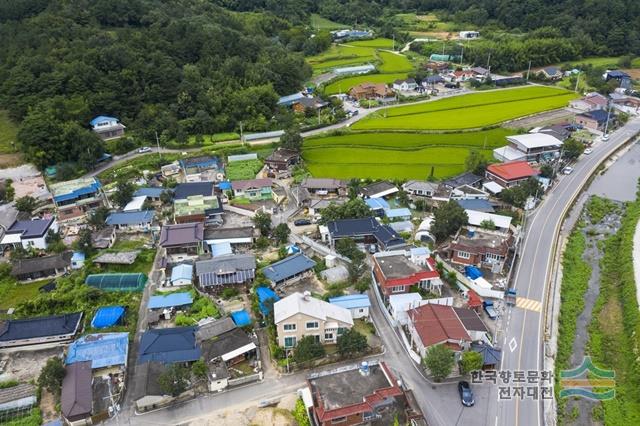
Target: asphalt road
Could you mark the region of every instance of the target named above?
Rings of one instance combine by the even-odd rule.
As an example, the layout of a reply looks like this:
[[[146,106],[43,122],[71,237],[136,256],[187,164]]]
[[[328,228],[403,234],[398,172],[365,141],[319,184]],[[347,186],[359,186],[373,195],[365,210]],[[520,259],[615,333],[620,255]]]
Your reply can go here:
[[[570,205],[575,197],[601,162],[608,157],[630,137],[640,132],[640,119],[634,119],[611,135],[609,141],[597,144],[590,155],[583,155],[575,165],[573,173],[560,178],[560,182],[546,195],[543,203],[525,220],[525,238],[521,247],[519,264],[515,272],[514,283],[518,296],[540,302],[544,306],[553,256],[553,249],[555,236],[559,230],[566,207]],[[500,342],[503,347],[502,370],[542,370],[544,359],[544,327],[543,308],[540,312],[514,307],[507,310],[507,323],[505,327],[504,341]],[[525,399],[498,400],[498,386],[493,389],[492,405],[495,404],[495,418],[493,425],[539,425],[544,423],[541,400]],[[494,411],[492,406],[488,411]]]

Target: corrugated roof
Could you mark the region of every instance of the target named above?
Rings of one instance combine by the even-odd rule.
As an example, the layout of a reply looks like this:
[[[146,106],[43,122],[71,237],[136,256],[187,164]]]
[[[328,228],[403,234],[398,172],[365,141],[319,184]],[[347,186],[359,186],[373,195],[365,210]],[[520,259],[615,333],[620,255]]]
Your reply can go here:
[[[488,213],[493,213],[495,210],[492,204],[488,200],[480,199],[470,199],[466,200],[457,200],[456,202],[464,209],[472,210],[477,211]]]
[[[171,282],[183,279],[188,280],[192,280],[193,276],[193,265],[187,264],[180,264],[172,268],[171,274]]]
[[[329,299],[329,303],[348,309],[361,308],[370,307],[371,305],[368,295],[364,294],[352,294],[354,295],[349,295],[331,298]]]
[[[236,255],[225,255],[206,260],[196,262],[196,274],[201,285],[207,286],[229,284],[240,284],[245,282],[254,278],[256,265],[254,256],[250,254],[240,254]]]
[[[454,307],[453,309],[467,331],[489,332],[486,326],[475,311],[471,309],[463,308],[459,308]]]
[[[32,396],[36,397],[35,396],[36,390],[34,385],[27,383],[20,383],[18,385],[0,389],[0,405],[3,404]]]
[[[538,148],[560,146],[562,145],[562,141],[548,134],[542,133],[528,133],[526,134],[507,136],[508,141],[522,146],[527,149],[533,149]]]
[[[407,208],[395,208],[393,209],[386,209],[385,211],[385,215],[389,218],[407,217],[411,217],[411,211]]]
[[[199,326],[196,331],[196,339],[201,342],[201,341],[210,339],[218,336],[223,334],[236,328],[236,324],[234,322],[231,317],[226,317],[213,321],[211,321]]]
[[[229,155],[226,160],[230,163],[232,162],[243,161],[257,160],[258,158],[257,153],[247,153],[249,154]]]
[[[211,253],[213,257],[217,257],[227,255],[233,254],[233,251],[230,242],[226,241],[223,242],[210,244]]]
[[[39,219],[16,221],[12,224],[6,232],[6,234],[20,234],[22,238],[36,238],[44,236],[48,231],[56,218],[52,217],[48,219]]]
[[[138,189],[133,193],[134,197],[144,196],[145,197],[155,198],[159,198],[161,194],[165,191],[171,192],[171,189],[159,187],[143,187]]]
[[[108,216],[106,220],[106,224],[112,226],[122,225],[126,226],[131,225],[145,224],[149,224],[153,222],[155,215],[155,210],[145,210],[143,211],[127,211],[112,213]]]
[[[147,198],[146,196],[134,196],[131,201],[124,206],[123,211],[126,212],[137,211],[142,210],[142,207]]]
[[[487,171],[507,181],[521,179],[534,176],[538,174],[538,171],[532,168],[527,161],[518,161],[514,162],[497,164],[491,164],[487,167]]]
[[[72,255],[71,251],[48,256],[47,256],[24,259],[20,259],[13,261],[12,270],[12,276],[19,276],[39,272],[44,272],[56,269],[58,270],[62,270],[70,266],[70,262]]]
[[[365,200],[365,202],[372,210],[385,210],[390,208],[390,206],[388,202],[382,198],[369,198]]]
[[[92,370],[111,366],[126,365],[128,352],[128,333],[123,333],[112,333],[90,334],[81,337],[75,341],[69,346],[66,359],[66,364],[72,364],[85,361],[90,361]]]
[[[317,263],[302,253],[298,253],[268,266],[263,269],[263,272],[266,278],[273,282],[277,283],[288,279],[296,275],[311,269],[317,264]]]
[[[174,307],[180,307],[193,304],[193,298],[190,292],[180,292],[178,293],[173,293],[165,295],[161,295],[151,296],[148,303],[147,308],[150,309],[160,309]]]
[[[231,182],[233,190],[239,190],[243,191],[249,189],[258,189],[266,187],[270,188],[273,182],[272,179],[266,178],[261,179],[236,180]]]
[[[488,213],[472,210],[464,210],[467,214],[468,218],[468,224],[475,226],[481,226],[483,221],[492,221],[496,227],[506,229],[508,229],[511,223],[512,218],[508,216],[499,215]]]
[[[205,196],[209,196],[213,195],[214,191],[214,182],[190,182],[188,183],[182,183],[177,185],[174,189],[174,199],[185,199],[190,196],[200,195]]]

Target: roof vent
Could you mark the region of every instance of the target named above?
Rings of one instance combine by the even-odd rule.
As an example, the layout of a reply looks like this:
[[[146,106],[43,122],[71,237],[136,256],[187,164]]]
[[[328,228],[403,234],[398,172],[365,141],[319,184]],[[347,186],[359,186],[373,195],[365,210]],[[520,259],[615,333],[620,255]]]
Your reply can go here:
[[[303,294],[303,298],[305,301],[309,301],[311,297],[311,293],[308,291],[304,291]]]

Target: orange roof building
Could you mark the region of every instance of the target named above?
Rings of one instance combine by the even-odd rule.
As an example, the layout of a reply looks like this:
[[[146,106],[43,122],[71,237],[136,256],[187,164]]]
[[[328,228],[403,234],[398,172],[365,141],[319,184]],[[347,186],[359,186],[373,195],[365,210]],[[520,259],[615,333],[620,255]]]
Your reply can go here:
[[[487,167],[485,174],[486,178],[497,183],[503,187],[508,188],[516,186],[530,178],[538,175],[539,171],[531,167],[527,161],[515,161],[513,162],[497,164],[492,164]]]

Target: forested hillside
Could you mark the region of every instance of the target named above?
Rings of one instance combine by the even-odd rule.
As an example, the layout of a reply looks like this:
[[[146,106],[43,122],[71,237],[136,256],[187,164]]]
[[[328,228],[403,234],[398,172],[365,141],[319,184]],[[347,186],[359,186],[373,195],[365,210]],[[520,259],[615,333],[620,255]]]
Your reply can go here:
[[[0,104],[17,121],[23,121],[18,138],[29,159],[37,162],[40,166],[79,159],[83,166],[88,166],[100,153],[99,141],[86,128],[91,117],[100,114],[114,115],[145,139],[151,140],[156,130],[164,139],[173,138],[179,132],[198,134],[235,129],[239,120],[247,130],[260,130],[268,128],[279,95],[296,91],[311,73],[301,54],[293,52],[277,41],[277,34],[290,26],[288,22],[271,14],[240,14],[229,12],[211,2],[192,0],[56,0],[48,2],[39,0],[0,3]]]

